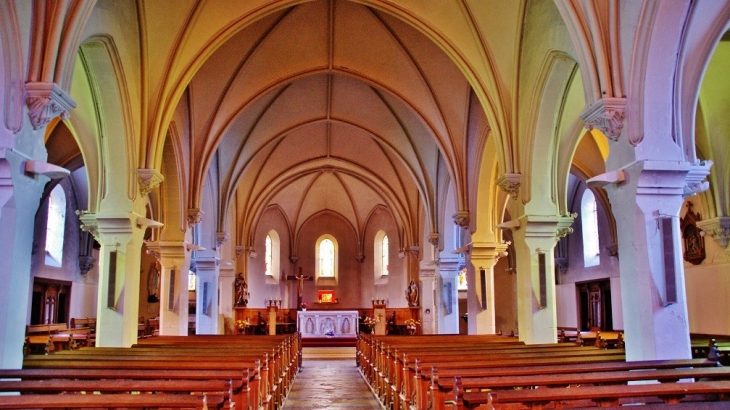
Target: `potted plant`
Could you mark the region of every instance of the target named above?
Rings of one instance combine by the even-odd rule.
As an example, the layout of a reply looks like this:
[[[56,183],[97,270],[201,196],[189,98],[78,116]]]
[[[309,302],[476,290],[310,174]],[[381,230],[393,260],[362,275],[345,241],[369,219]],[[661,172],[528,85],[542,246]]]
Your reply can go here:
[[[308,306],[307,302],[301,302],[300,307],[300,308],[302,311],[306,311],[308,307]]]

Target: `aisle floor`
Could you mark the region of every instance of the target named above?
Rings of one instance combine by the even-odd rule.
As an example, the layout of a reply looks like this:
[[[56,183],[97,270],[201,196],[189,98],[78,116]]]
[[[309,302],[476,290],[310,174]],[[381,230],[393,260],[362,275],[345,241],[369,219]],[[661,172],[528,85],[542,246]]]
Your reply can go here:
[[[334,353],[332,348],[304,348],[302,368],[293,383],[289,394],[283,406],[283,410],[382,410],[381,406],[366,383],[355,365],[354,348],[344,348]]]

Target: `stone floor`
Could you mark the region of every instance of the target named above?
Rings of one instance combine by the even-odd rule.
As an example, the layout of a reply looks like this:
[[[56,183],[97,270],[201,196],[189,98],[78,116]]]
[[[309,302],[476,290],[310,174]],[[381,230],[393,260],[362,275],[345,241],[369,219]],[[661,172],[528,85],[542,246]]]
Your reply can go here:
[[[289,394],[283,406],[283,410],[382,410],[382,407],[374,396],[355,365],[355,348],[303,348],[303,361],[301,371],[294,380]]]

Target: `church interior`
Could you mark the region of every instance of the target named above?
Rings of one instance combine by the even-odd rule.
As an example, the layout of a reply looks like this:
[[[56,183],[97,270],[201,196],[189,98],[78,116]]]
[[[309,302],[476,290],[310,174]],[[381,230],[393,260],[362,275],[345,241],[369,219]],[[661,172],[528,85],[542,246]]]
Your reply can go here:
[[[690,359],[692,335],[730,336],[730,320],[721,313],[730,310],[730,121],[726,114],[730,108],[730,0],[447,0],[256,0],[242,1],[100,0],[36,1],[0,1],[0,241],[7,252],[0,262],[0,369],[21,369],[27,328],[94,317],[97,347],[131,347],[143,336],[221,335],[291,333],[302,314],[353,312],[352,332],[362,331],[362,320],[374,318],[381,333],[436,335],[513,335],[526,345],[558,342],[559,330],[622,332],[627,360]]]

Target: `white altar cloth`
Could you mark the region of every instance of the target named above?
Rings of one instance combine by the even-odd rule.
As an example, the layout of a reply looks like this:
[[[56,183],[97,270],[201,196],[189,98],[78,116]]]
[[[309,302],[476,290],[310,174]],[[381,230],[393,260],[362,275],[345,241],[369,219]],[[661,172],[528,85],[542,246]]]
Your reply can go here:
[[[358,311],[316,311],[308,310],[306,311],[298,311],[297,318],[297,328],[300,333],[302,338],[321,337],[357,337],[358,325]]]

